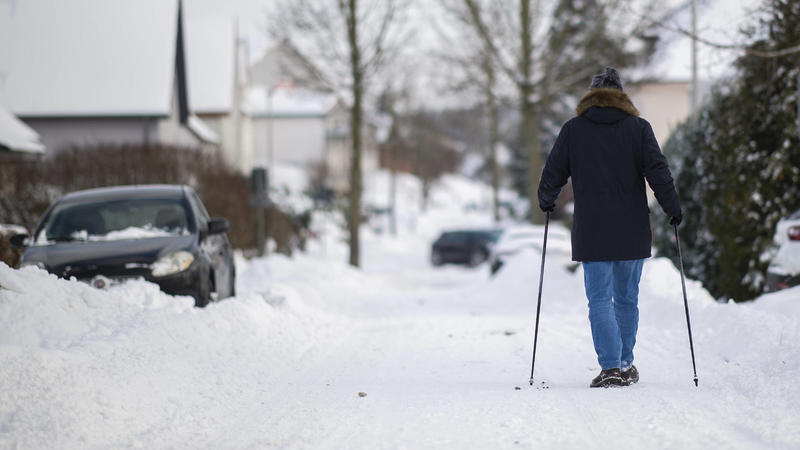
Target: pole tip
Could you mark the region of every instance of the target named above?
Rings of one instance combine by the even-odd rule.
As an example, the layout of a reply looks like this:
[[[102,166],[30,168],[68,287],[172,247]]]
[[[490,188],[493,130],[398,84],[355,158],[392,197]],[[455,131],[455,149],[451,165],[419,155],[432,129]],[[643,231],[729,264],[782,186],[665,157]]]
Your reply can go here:
[[[529,384],[532,386],[534,382],[533,378],[532,377],[529,381]]]
[[[697,388],[698,386],[698,378],[695,377],[693,380],[696,386]]]

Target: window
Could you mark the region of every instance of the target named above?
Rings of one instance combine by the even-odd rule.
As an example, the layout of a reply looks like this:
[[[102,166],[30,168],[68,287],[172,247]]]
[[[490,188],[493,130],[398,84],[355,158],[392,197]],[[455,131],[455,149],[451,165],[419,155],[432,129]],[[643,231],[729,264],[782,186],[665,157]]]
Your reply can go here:
[[[96,201],[81,203],[68,203],[56,205],[43,227],[36,240],[37,243],[80,240],[89,241],[134,239],[188,234],[188,221],[183,202],[179,199],[127,199],[111,201]]]

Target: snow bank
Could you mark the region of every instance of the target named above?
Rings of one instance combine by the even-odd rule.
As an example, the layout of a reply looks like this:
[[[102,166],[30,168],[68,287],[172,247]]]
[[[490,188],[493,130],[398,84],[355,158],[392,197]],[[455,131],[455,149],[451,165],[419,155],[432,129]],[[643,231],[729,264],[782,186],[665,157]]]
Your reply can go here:
[[[797,381],[800,377],[800,287],[766,295],[746,304],[719,304],[697,281],[687,280],[686,285],[700,388],[692,397],[693,408],[724,411],[739,430],[752,437],[753,442],[771,442],[778,447],[800,442],[800,415],[795,407],[800,391]],[[691,381],[692,369],[679,270],[666,258],[646,259],[640,286],[640,320],[636,351],[636,363],[651,389],[673,385],[679,380]],[[594,362],[581,266],[570,266],[568,259],[548,254],[544,281],[540,332],[542,377],[564,378],[564,374],[581,370],[575,361]],[[528,314],[532,323],[536,306],[541,252],[531,249],[521,253],[507,263],[487,285],[473,292],[473,303],[483,302],[483,308],[473,306],[474,310],[487,314],[502,312]],[[589,370],[599,370],[595,363]]]
[[[173,297],[160,292],[157,286],[140,280],[100,291],[80,282],[63,280],[32,267],[16,271],[0,263],[0,376],[0,447],[42,448],[115,447],[143,442],[158,442],[162,447],[191,446],[190,442],[211,442],[208,437],[229,425],[219,416],[218,404],[248,406],[249,391],[262,388],[291,362],[304,357],[321,340],[328,339],[338,320],[306,305],[292,289],[256,290],[202,309],[194,308],[190,297]]]
[[[237,297],[196,309],[191,298],[165,296],[155,285],[139,280],[100,291],[75,281],[62,280],[30,266],[18,272],[0,264],[0,448],[105,448],[138,447],[181,448],[592,448],[603,442],[609,447],[662,448],[796,448],[800,442],[800,383],[800,287],[767,295],[749,304],[717,304],[697,282],[686,280],[700,387],[693,384],[679,271],[663,258],[647,259],[640,287],[640,325],[635,357],[642,381],[626,389],[591,390],[586,387],[598,369],[592,344],[581,270],[565,252],[547,252],[535,377],[548,382],[551,390],[527,387],[541,257],[537,248],[522,249],[493,278],[485,265],[474,269],[452,266],[433,268],[427,260],[431,239],[441,229],[489,220],[486,209],[466,207],[483,194],[463,179],[452,179],[435,188],[428,213],[410,206],[396,237],[365,226],[361,270],[348,266],[344,227],[335,213],[315,213],[308,252],[289,258],[279,255],[247,261],[237,255]],[[416,180],[404,179],[403,201],[416,204]]]

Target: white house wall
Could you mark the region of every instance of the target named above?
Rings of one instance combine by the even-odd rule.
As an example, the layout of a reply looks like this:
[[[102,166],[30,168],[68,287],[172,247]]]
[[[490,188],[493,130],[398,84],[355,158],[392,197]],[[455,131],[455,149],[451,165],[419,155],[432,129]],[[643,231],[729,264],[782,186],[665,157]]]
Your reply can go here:
[[[140,144],[157,140],[157,118],[146,119],[142,118],[30,118],[23,120],[40,135],[42,143],[49,151],[57,151],[73,145],[82,146],[101,144]]]
[[[349,171],[352,153],[350,140],[335,140],[329,141],[327,150],[326,161],[328,172],[328,182],[331,188],[337,191],[343,192],[347,190],[349,186]]]
[[[254,165],[264,167],[269,167],[271,150],[275,162],[299,165],[319,164],[324,161],[326,144],[325,123],[323,118],[262,118],[254,120],[253,136],[255,145]]]
[[[690,106],[689,83],[681,82],[662,82],[660,83],[645,83],[630,87],[628,90],[632,101],[639,111],[641,116],[651,123],[656,137],[662,147],[674,129],[689,116]]]
[[[221,141],[220,143],[223,155],[227,163],[236,168],[245,174],[249,174],[253,167],[253,145],[252,128],[250,118],[243,114],[240,117],[241,124],[237,126],[235,114],[222,114],[204,115],[200,114],[199,116],[207,126],[220,136]],[[237,134],[241,137],[237,139]]]
[[[652,82],[631,86],[627,89],[632,101],[642,117],[650,122],[659,145],[663,147],[670,135],[680,123],[684,121],[689,116],[690,108],[689,83],[683,82]],[[652,190],[647,185],[648,200],[652,205],[655,200]]]
[[[349,189],[350,179],[350,167],[352,159],[352,143],[349,138],[341,138],[329,139],[327,145],[326,158],[326,162],[328,169],[328,180],[330,187],[337,191],[344,192]],[[362,137],[362,154],[361,158],[362,174],[370,173],[378,169],[379,165],[378,145],[371,132],[365,131]]]
[[[173,86],[170,115],[160,120],[157,126],[157,138],[158,142],[185,147],[195,147],[203,145],[201,140],[185,126],[180,123],[179,113],[180,109],[179,103],[178,92],[179,88],[177,75],[173,81]]]
[[[158,122],[158,142],[173,145],[184,147],[200,147],[207,148],[194,133],[191,132],[188,128],[173,120],[162,120]]]
[[[254,135],[255,123],[248,117],[242,114],[241,130],[241,144],[239,148],[238,157],[235,164],[245,175],[249,174],[255,166],[255,148]]]

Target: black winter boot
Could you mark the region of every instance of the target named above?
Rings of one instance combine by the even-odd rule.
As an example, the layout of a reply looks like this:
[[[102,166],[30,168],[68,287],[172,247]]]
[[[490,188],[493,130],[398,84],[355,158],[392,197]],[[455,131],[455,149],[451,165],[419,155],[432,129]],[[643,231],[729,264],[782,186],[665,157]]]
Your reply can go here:
[[[633,365],[625,371],[621,371],[621,377],[624,385],[630,385],[639,382],[639,374],[637,368]]]
[[[600,387],[624,386],[621,374],[619,368],[611,368],[613,369],[602,370],[598,376],[593,379],[590,385],[591,388]]]

